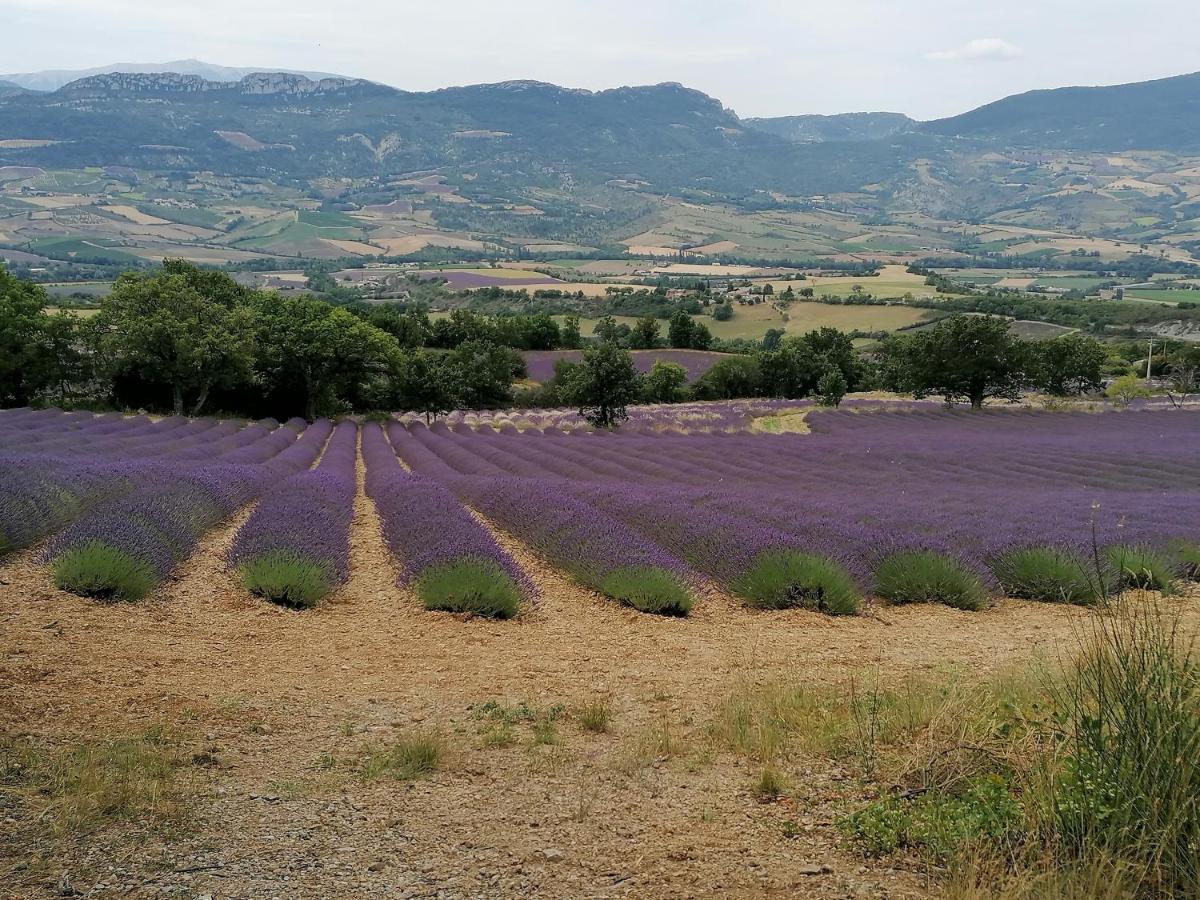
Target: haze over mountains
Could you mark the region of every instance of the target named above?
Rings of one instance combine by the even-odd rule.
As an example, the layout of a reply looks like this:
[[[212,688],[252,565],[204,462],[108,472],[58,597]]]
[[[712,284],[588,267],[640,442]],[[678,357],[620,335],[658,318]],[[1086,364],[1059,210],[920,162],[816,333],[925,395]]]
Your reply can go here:
[[[117,63],[85,69],[46,70],[37,72],[0,75],[0,87],[5,82],[30,90],[45,91],[54,91],[73,81],[91,76],[112,73],[131,73],[150,74],[167,72],[199,76],[210,81],[234,81],[265,69],[259,68],[231,67],[213,64],[194,59],[187,59],[158,63]],[[268,71],[281,71],[317,79],[336,76],[326,73],[286,69],[268,69]]]

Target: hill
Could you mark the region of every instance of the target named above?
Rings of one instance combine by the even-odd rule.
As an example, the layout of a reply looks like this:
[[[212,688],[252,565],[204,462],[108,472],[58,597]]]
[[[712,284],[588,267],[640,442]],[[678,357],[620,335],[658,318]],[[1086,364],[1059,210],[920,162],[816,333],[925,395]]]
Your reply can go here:
[[[194,59],[188,59],[159,63],[118,63],[86,69],[70,70],[49,70],[27,73],[0,75],[0,82],[7,81],[25,89],[50,92],[57,90],[71,82],[92,76],[113,73],[138,73],[145,74],[172,73],[197,76],[212,81],[236,81],[248,75],[263,71],[263,68],[242,68],[221,66]],[[312,72],[284,69],[275,71],[301,75],[314,79],[337,77],[329,73]]]
[[[1104,151],[1136,149],[1191,153],[1200,152],[1200,133],[1194,125],[1200,114],[1200,72],[1145,82],[1101,87],[1074,87],[1034,91],[1005,98],[958,116],[921,124],[921,131],[928,134],[970,138],[995,144],[1028,148],[1063,148]]]
[[[918,123],[907,116],[899,113],[881,112],[868,112],[831,115],[803,115],[767,118],[752,118],[744,120],[746,125],[793,142],[862,141],[882,139],[914,130]]]

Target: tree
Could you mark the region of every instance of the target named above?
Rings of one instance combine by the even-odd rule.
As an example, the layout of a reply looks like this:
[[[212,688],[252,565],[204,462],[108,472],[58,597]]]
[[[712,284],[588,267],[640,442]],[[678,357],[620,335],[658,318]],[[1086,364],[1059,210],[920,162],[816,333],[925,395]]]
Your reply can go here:
[[[570,370],[563,388],[564,399],[570,404],[578,407],[580,416],[597,428],[613,428],[628,418],[627,406],[636,402],[641,392],[641,377],[636,371],[631,353],[610,342],[604,342],[584,350],[582,363]]]
[[[765,351],[769,351],[777,349],[786,332],[782,329],[772,328],[766,331],[761,341],[761,349]]]
[[[791,399],[805,397],[812,393],[823,370],[821,361],[803,338],[785,337],[775,350],[759,352],[760,391],[768,396]]]
[[[679,364],[657,360],[643,379],[643,399],[648,403],[676,403],[682,401],[686,394],[688,374],[686,369]]]
[[[835,408],[839,406],[847,391],[847,382],[840,369],[831,369],[819,378],[817,385],[817,395],[821,405]]]
[[[635,349],[655,349],[659,344],[660,327],[657,320],[651,315],[647,315],[638,319],[632,330],[631,337],[631,347]]]
[[[1178,351],[1170,357],[1167,371],[1171,386],[1167,396],[1175,408],[1182,408],[1190,395],[1200,390],[1200,347],[1189,347]]]
[[[712,344],[712,335],[708,328],[704,323],[698,322],[694,322],[691,338],[691,348],[699,350],[706,350],[710,348]]]
[[[256,296],[257,322],[255,370],[269,391],[292,394],[299,392],[303,399],[304,416],[311,420],[322,410],[333,411],[341,400],[372,375],[386,373],[397,345],[391,336],[361,321],[345,309],[336,308],[323,301],[307,297],[284,297],[269,291]]]
[[[1103,386],[1103,371],[1108,354],[1101,342],[1083,335],[1073,334],[1034,343],[1030,349],[1030,369],[1031,383],[1040,390],[1056,396],[1070,396],[1100,390]]]
[[[54,391],[58,406],[66,406],[68,398],[89,381],[92,362],[88,337],[90,330],[85,321],[67,312],[61,312],[56,315],[46,316],[39,337],[42,367],[41,374],[45,389]]]
[[[458,401],[466,409],[496,408],[510,404],[513,396],[512,385],[514,378],[525,376],[525,366],[522,356],[510,348],[485,341],[468,341],[447,355],[444,365],[451,373],[458,387]]]
[[[205,272],[180,261],[169,261],[162,271],[153,275],[128,271],[117,280],[111,293],[103,299],[97,322],[104,350],[119,370],[133,373],[153,383],[166,384],[170,389],[174,414],[182,415],[188,399],[192,416],[200,413],[213,387],[225,387],[248,380],[254,355],[253,313],[244,302],[247,291],[223,273]]]
[[[843,376],[849,389],[855,389],[861,380],[863,366],[854,348],[852,339],[849,335],[835,328],[826,326],[806,333],[802,339],[812,352],[821,362],[821,370],[837,368]]]
[[[620,340],[620,332],[618,324],[613,316],[603,316],[597,322],[593,329],[593,335],[603,342],[610,343],[619,344]]]
[[[927,330],[889,342],[885,351],[891,356],[900,389],[910,390],[917,399],[932,395],[942,395],[947,404],[968,399],[973,409],[980,409],[987,398],[999,398],[1015,402],[1020,397],[1025,375],[1026,356],[1020,342],[1010,334],[1007,320],[992,316],[969,316],[957,314],[942,320]]]
[[[715,321],[727,321],[733,318],[734,313],[732,308],[728,303],[720,302],[714,305],[712,316]]]
[[[459,406],[460,387],[457,382],[455,368],[444,364],[445,356],[441,357],[423,350],[401,353],[392,373],[394,394],[398,408],[410,410],[423,414],[427,423]]]
[[[0,406],[23,406],[28,404],[34,396],[46,384],[45,359],[41,339],[48,317],[45,312],[46,296],[42,288],[16,278],[0,267]]]
[[[582,345],[582,337],[580,327],[580,321],[578,315],[568,315],[560,328],[560,346],[566,349],[579,349]]]
[[[693,391],[699,397],[712,400],[752,397],[760,395],[762,376],[759,359],[752,356],[733,356],[717,361],[697,382]]]
[[[1106,390],[1106,396],[1120,406],[1127,406],[1136,399],[1144,399],[1150,397],[1150,392],[1137,375],[1131,374],[1116,379],[1110,383]]]
[[[668,342],[670,347],[678,349],[688,349],[693,347],[693,343],[695,328],[695,323],[689,314],[682,310],[677,310],[670,318],[668,328]]]

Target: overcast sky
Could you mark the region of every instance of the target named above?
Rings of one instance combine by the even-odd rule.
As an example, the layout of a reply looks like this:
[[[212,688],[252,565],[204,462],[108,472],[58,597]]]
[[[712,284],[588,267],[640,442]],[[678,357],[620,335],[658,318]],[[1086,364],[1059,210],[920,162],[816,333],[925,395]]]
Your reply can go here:
[[[889,109],[926,119],[955,114],[1009,94],[1040,87],[1128,82],[1200,70],[1200,4],[1191,0],[1016,0],[986,4],[961,0],[732,0],[325,0],[0,0],[3,36],[0,71],[17,72],[193,58],[224,65],[321,70],[368,78],[410,90],[514,79],[534,79],[589,89],[677,80],[717,97],[744,117]]]

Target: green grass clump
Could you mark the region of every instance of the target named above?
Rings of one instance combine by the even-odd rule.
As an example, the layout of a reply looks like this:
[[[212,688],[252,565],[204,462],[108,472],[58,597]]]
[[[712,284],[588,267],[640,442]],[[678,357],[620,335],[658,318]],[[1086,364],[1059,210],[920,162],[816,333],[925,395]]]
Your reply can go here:
[[[1169,595],[1175,591],[1175,572],[1171,560],[1166,556],[1148,547],[1124,545],[1116,545],[1106,549],[1105,556],[1114,569],[1120,585],[1126,588],[1155,590]]]
[[[895,554],[884,560],[876,571],[876,591],[880,597],[893,603],[938,602],[960,609],[975,611],[985,608],[988,598],[987,591],[979,578],[949,556],[930,551],[908,551]]]
[[[491,618],[506,619],[514,617],[519,611],[521,592],[511,577],[492,561],[468,558],[445,563],[426,571],[416,582],[415,591],[427,609],[470,614]]]
[[[287,551],[276,551],[255,557],[241,567],[240,572],[244,586],[252,593],[283,606],[294,609],[311,609],[332,590],[332,583],[323,567]]]
[[[961,792],[928,791],[913,799],[893,798],[876,801],[839,822],[839,827],[868,855],[888,854],[900,849],[914,849],[938,861],[953,859],[965,846],[985,841],[999,843],[1019,831],[1023,818],[1023,810],[1005,780],[999,776],[989,775],[972,780]]]
[[[641,566],[630,566],[614,570],[602,579],[597,587],[600,592],[624,604],[644,612],[672,616],[686,616],[694,605],[690,591],[679,576],[664,569]]]
[[[374,749],[365,756],[359,770],[364,780],[374,780],[384,777],[390,777],[400,780],[411,780],[430,774],[438,769],[444,760],[447,752],[443,738],[435,733],[420,733],[405,736],[385,747]]]
[[[578,709],[576,716],[581,727],[586,731],[594,733],[608,733],[612,716],[611,708],[604,702],[600,700],[586,704]]]
[[[1104,585],[1100,583],[1100,576],[1088,572],[1087,566],[1079,559],[1066,551],[1049,547],[1031,547],[1006,553],[994,563],[992,568],[998,580],[1008,595],[1017,598],[1086,605],[1094,604],[1104,598]]]
[[[157,585],[158,579],[151,567],[126,553],[97,541],[63,552],[53,562],[53,576],[57,588],[79,595],[107,601],[136,601],[147,595]]]
[[[753,607],[764,609],[804,608],[839,615],[856,614],[861,608],[861,595],[849,574],[842,566],[824,557],[790,551],[770,551],[760,555],[751,567],[733,587],[735,593]]]

